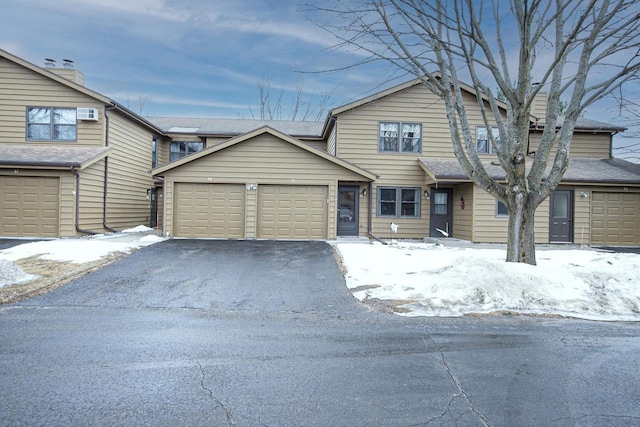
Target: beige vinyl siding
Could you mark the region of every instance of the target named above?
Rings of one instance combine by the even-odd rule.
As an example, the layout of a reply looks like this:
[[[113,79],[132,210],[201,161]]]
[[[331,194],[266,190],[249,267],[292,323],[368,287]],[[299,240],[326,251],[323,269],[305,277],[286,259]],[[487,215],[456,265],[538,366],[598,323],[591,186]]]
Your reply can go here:
[[[429,201],[421,196],[420,201],[420,218],[390,218],[377,216],[377,187],[389,187],[420,188],[420,195],[427,189],[425,173],[418,165],[418,157],[454,158],[450,133],[443,102],[423,85],[416,85],[372,102],[341,113],[337,119],[337,156],[360,166],[380,176],[372,190],[373,234],[389,237],[390,221],[399,225],[397,238],[419,238],[429,235]],[[380,122],[422,123],[422,153],[378,153],[378,135]],[[474,97],[466,94],[467,112],[472,128],[483,123],[480,110]]]
[[[26,117],[27,107],[65,107],[69,108],[88,107],[99,109],[99,122],[87,121],[77,121],[77,141],[28,141],[29,144],[51,144],[64,145],[68,144],[83,145],[104,145],[104,106],[101,102],[68,87],[20,66],[0,57],[0,143],[26,143]]]
[[[590,241],[590,214],[590,198],[591,190],[587,187],[558,187],[558,189],[573,189],[574,193],[574,243],[580,245],[588,245]],[[580,194],[584,192],[588,196],[583,198]]]
[[[206,137],[206,140],[205,147],[211,147],[228,140],[231,139],[228,137]],[[174,136],[174,140],[177,141],[201,141],[201,139],[196,136],[182,137],[178,136]]]
[[[321,185],[328,186],[328,239],[336,236],[336,189],[338,181],[352,181],[363,179],[359,175],[341,167],[269,134],[261,134],[255,137],[188,163],[165,173],[165,232],[172,232],[169,227],[173,220],[172,215],[174,196],[174,183],[190,182],[240,184],[256,184],[256,189],[263,185]],[[248,207],[245,211],[246,219],[246,238],[255,238],[256,208],[248,204],[253,195],[248,194],[257,190],[247,190]]]
[[[171,141],[168,139],[157,137],[157,150],[158,148],[157,166],[163,165],[169,162],[170,156],[170,145]]]
[[[325,141],[320,141],[316,139],[312,140],[299,139],[303,142],[314,148],[318,149],[322,151],[327,151],[327,142]]]
[[[142,224],[147,226],[149,222],[149,202],[147,198],[147,190],[154,185],[149,171],[151,167],[151,147],[153,134],[145,128],[115,112],[109,112],[109,144],[113,150],[108,159],[108,189],[107,224],[115,229],[120,230]]]
[[[496,217],[496,199],[488,193],[474,185],[474,196],[473,200],[474,210],[474,228],[473,241],[487,243],[506,243],[508,239],[508,217]],[[538,207],[535,213],[535,237],[536,243],[549,243],[549,200],[545,199]]]
[[[474,188],[473,184],[463,184],[455,187],[453,194],[453,237],[466,240],[473,240],[473,226],[474,198],[473,196]],[[461,197],[463,197],[465,201],[464,209],[462,209],[460,201]]]
[[[611,133],[609,133],[575,132],[571,144],[571,157],[598,158],[610,158],[610,143]],[[529,152],[533,152],[537,151],[542,137],[542,132],[531,132],[529,142]]]
[[[94,231],[103,232],[103,209],[104,203],[103,199],[104,191],[104,174],[105,160],[103,159],[80,172],[80,186],[79,225],[81,228]]]
[[[337,126],[334,126],[328,138],[327,145],[327,152],[333,155],[336,155],[336,146],[337,130]]]

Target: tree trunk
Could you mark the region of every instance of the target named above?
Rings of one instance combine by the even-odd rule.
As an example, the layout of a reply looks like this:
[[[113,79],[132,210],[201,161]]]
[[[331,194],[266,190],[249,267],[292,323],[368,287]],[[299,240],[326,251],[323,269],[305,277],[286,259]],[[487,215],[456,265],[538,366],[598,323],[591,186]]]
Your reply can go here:
[[[535,248],[535,223],[534,219],[535,211],[535,207],[530,197],[525,197],[521,192],[512,199],[512,206],[516,209],[510,213],[508,228],[507,262],[518,262],[536,265]]]

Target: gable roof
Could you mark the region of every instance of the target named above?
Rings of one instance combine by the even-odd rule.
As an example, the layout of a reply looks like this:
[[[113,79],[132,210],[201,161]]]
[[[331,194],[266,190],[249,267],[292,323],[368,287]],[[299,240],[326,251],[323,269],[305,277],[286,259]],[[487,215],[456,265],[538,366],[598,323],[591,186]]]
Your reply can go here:
[[[379,92],[336,108],[330,111],[328,121],[334,116],[385,97],[402,91],[422,83],[421,79],[416,78]],[[579,131],[586,130],[590,131],[619,132],[626,130],[625,127],[618,126],[603,122],[583,118],[579,118],[576,122],[575,130]],[[460,82],[461,89],[476,97],[476,90],[473,86]],[[530,120],[532,124],[537,122],[537,126],[544,127],[544,123],[537,121],[535,116],[532,113]],[[506,111],[507,106],[503,101],[496,100],[498,107]],[[564,120],[564,116],[558,116],[558,127],[562,126]],[[434,73],[437,79],[440,73]],[[482,94],[482,98],[486,100],[486,96]]]
[[[162,134],[162,130],[152,123],[143,118],[117,102],[74,81],[65,78],[51,71],[40,67],[1,49],[0,50],[0,58],[4,58],[40,75],[70,88],[90,97],[107,106],[115,109],[137,122],[152,129],[157,133]]]
[[[83,169],[100,160],[107,156],[111,149],[110,147],[98,146],[65,146],[43,145],[5,144],[0,144],[0,165],[5,166],[30,167],[70,168]]]
[[[181,134],[179,133],[230,137],[237,136],[265,126],[270,127],[288,135],[296,137],[322,138],[323,122],[309,121],[254,120],[250,119],[212,118],[157,117],[146,117],[146,119],[158,126],[166,133],[170,133]]]
[[[376,180],[378,176],[347,161],[332,155],[322,150],[313,147],[305,143],[272,128],[267,126],[264,126],[252,131],[199,151],[181,158],[162,166],[156,168],[151,171],[153,176],[161,175],[166,172],[198,159],[241,143],[248,140],[264,134],[269,134],[283,141],[288,143],[339,166],[349,170],[371,181]]]
[[[616,158],[605,159],[572,157],[569,162],[569,166],[562,179],[563,184],[573,183],[622,184],[640,186],[640,165]],[[418,162],[422,169],[436,182],[440,181],[455,182],[472,182],[456,159],[437,159],[421,157]],[[482,164],[489,175],[496,180],[505,180],[505,172],[496,161],[483,161]],[[533,159],[527,157],[527,168],[531,167]],[[547,171],[551,169],[552,161],[547,165]]]

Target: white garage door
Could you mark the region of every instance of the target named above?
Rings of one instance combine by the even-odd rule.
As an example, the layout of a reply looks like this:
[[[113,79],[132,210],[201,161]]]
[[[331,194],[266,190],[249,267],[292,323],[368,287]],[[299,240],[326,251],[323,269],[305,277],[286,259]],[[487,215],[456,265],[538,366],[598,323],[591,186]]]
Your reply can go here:
[[[258,211],[257,232],[258,238],[275,239],[325,239],[327,235],[327,204],[328,190],[326,186],[303,186],[271,185],[258,185]]]
[[[593,192],[591,203],[591,244],[616,245],[640,245],[640,193],[622,193]]]
[[[13,237],[58,237],[59,233],[59,178],[51,177],[26,177],[0,176],[0,236]]]
[[[244,224],[245,190],[243,184],[210,184],[176,183],[175,188],[175,225],[174,236],[179,237],[216,238],[244,238]]]

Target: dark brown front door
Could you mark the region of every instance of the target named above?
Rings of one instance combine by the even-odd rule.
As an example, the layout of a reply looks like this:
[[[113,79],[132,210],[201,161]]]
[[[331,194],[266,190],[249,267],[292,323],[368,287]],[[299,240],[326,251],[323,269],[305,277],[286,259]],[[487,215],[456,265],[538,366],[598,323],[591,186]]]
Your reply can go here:
[[[431,192],[430,217],[430,237],[444,237],[451,236],[452,232],[453,194],[453,189],[432,189]]]
[[[573,243],[573,190],[554,190],[550,197],[550,223],[549,228],[550,242],[563,243]]]
[[[338,193],[338,219],[337,234],[340,236],[358,236],[358,221],[359,199],[359,187],[343,186],[339,186]]]

